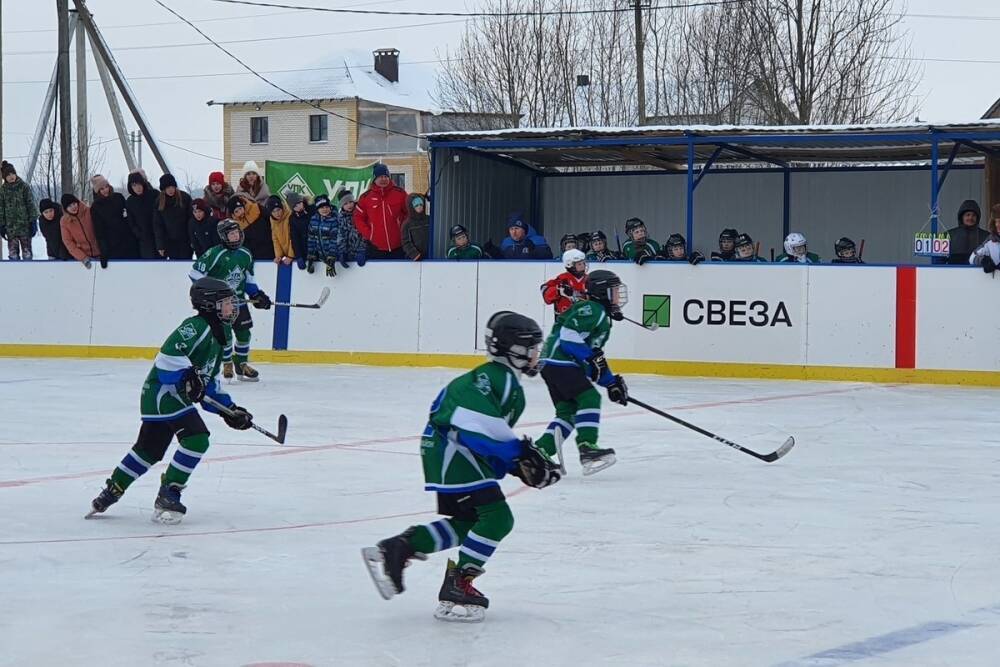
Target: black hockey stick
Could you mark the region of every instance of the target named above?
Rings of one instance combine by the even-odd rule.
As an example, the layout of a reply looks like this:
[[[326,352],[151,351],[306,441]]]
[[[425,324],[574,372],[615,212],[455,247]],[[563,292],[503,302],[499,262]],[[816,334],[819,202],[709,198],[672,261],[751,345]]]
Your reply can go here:
[[[312,304],[305,304],[282,302],[274,302],[273,306],[295,307],[302,308],[317,309],[321,308],[327,300],[330,295],[330,287],[323,287],[320,295],[316,302]]]
[[[786,455],[792,448],[795,443],[794,437],[790,436],[777,450],[768,454],[762,454],[758,453],[688,422],[631,397],[627,401],[694,431],[751,456],[768,463],[774,462]]]
[[[284,444],[287,431],[287,417],[282,414],[278,420],[278,435],[274,434],[252,422],[250,427],[280,444]],[[206,403],[220,412],[228,416],[232,416],[236,414],[231,409],[206,395],[202,400]]]
[[[624,320],[637,325],[649,331],[656,331],[659,327],[658,323],[652,322],[647,325],[640,322],[627,317],[623,315]]]

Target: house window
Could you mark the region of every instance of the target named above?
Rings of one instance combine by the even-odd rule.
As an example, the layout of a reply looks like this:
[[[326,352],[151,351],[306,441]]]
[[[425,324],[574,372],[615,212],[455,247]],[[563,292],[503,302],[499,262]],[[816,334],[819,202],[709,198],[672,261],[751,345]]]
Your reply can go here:
[[[326,142],[328,139],[328,116],[325,114],[309,115],[309,142]]]
[[[251,117],[251,144],[268,144],[268,117],[264,116],[265,117]]]
[[[404,173],[391,173],[390,177],[393,183],[398,187],[406,191],[406,181]]]
[[[358,154],[416,153],[419,149],[419,141],[417,137],[419,129],[418,112],[402,109],[379,107],[359,108],[358,141]]]

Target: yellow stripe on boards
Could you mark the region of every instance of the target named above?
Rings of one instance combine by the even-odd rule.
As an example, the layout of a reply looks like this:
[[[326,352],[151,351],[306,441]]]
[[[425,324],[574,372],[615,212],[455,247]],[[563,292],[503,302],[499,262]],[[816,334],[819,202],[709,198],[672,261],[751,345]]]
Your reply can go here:
[[[698,377],[887,383],[943,384],[988,387],[1000,387],[1000,372],[983,371],[846,367],[645,360],[613,360],[609,361],[614,370],[623,374],[647,374]],[[363,352],[251,350],[251,361],[304,364],[349,364],[390,367],[445,367],[469,369],[483,362],[485,355]],[[158,348],[115,346],[0,344],[0,357],[111,359],[154,359]]]

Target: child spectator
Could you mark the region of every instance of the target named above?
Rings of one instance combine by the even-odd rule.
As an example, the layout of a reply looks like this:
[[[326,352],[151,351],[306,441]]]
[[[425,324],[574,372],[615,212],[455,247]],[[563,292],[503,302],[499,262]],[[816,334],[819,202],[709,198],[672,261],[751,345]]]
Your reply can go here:
[[[694,251],[689,254],[686,247],[686,240],[680,233],[675,233],[669,237],[664,247],[661,257],[667,261],[686,261],[695,266],[706,259],[699,251]]]
[[[156,228],[159,232],[159,246],[160,254],[172,260],[191,260],[193,255],[188,232],[188,223],[191,213],[192,200],[189,194],[179,189],[175,177],[168,173],[162,175],[159,180],[160,189],[155,217]]]
[[[208,184],[203,191],[203,199],[210,208],[213,214],[213,217],[220,221],[228,217],[226,213],[228,201],[235,193],[231,185],[226,182],[223,172],[213,172],[209,175]]]
[[[755,244],[749,234],[743,233],[737,237],[735,244],[735,258],[731,261],[746,262],[766,262],[766,260],[758,256]]]
[[[51,199],[45,198],[40,201],[38,223],[42,234],[46,242],[47,257],[51,260],[63,261],[71,259],[69,252],[63,243],[61,235],[60,222],[62,215],[62,208]]]
[[[641,265],[654,258],[661,253],[661,246],[649,237],[645,223],[641,219],[634,217],[627,220],[625,224],[625,231],[628,238],[623,248],[623,257]]]
[[[718,239],[719,251],[711,253],[711,261],[735,261],[735,244],[739,235],[736,229],[728,228],[721,231]]]
[[[61,201],[64,213],[60,221],[60,229],[63,242],[71,255],[89,269],[93,260],[101,258],[101,251],[96,236],[92,221],[89,207],[73,195],[68,193],[62,196]],[[106,260],[101,260],[102,268],[106,268]]]
[[[820,260],[819,256],[813,253],[808,252],[807,242],[805,238],[802,234],[792,232],[784,240],[784,246],[785,252],[778,256],[775,261],[778,263],[794,263],[819,264]]]
[[[163,257],[158,248],[154,222],[158,201],[159,192],[150,185],[143,170],[139,169],[129,174],[127,182],[127,187],[129,194],[126,204],[128,216],[128,223],[139,243],[139,256],[143,259],[158,259]]]
[[[367,252],[370,246],[366,244],[356,226],[356,203],[353,193],[349,190],[343,189],[338,192],[337,199],[339,207],[338,220],[337,259],[344,268],[349,268],[348,261],[353,258],[360,267],[365,265],[367,257]]]
[[[188,231],[189,241],[196,257],[200,257],[213,247],[219,244],[219,239],[217,227],[219,221],[214,214],[212,207],[202,198],[197,198],[192,203],[191,215],[188,221]]]
[[[227,217],[235,220],[244,232],[244,246],[251,254],[254,260],[265,259],[256,255],[254,249],[249,246],[246,240],[248,236],[246,230],[257,223],[262,214],[260,208],[254,200],[244,195],[237,194],[230,198],[227,204]],[[270,233],[268,228],[268,246],[267,255],[273,255],[273,248],[270,242]],[[274,257],[266,257],[271,260]]]
[[[841,237],[835,244],[835,256],[831,263],[838,264],[863,264],[863,262],[857,253],[855,242],[851,239],[847,237]]]
[[[291,211],[278,195],[271,195],[266,202],[266,210],[270,217],[270,223],[274,256],[275,263],[290,265],[294,259],[295,255],[291,242],[290,223]]]
[[[37,231],[37,219],[38,215],[30,188],[17,174],[14,167],[7,161],[0,163],[0,174],[2,180],[0,187],[0,237],[6,238],[8,247],[8,259],[13,260],[33,260],[31,239]]]
[[[97,239],[105,260],[129,260],[140,259],[139,242],[128,222],[127,203],[123,195],[115,191],[106,178],[98,174],[91,178],[93,193],[93,202],[91,208],[91,215]]]
[[[293,252],[299,269],[305,269],[308,252],[308,246],[309,226],[313,211],[307,200],[300,194],[290,191],[286,193],[286,201],[291,208],[290,227],[290,233]]]
[[[326,264],[326,276],[331,277],[336,275],[337,241],[339,234],[339,216],[333,212],[333,208],[327,195],[321,194],[315,198],[315,212],[311,220],[309,228],[307,263],[307,271],[313,274],[315,262],[322,262]]]
[[[401,233],[403,249],[409,259],[418,261],[427,258],[430,229],[430,221],[426,211],[426,201],[422,195],[412,193],[408,198],[408,213],[406,221],[402,224]]]
[[[454,225],[449,232],[451,243],[447,252],[447,258],[457,260],[480,260],[488,258],[481,247],[471,242],[465,227],[461,225]]]
[[[508,237],[502,241],[500,249],[503,259],[539,259],[543,260],[552,259],[553,255],[548,242],[529,225],[525,222],[520,213],[512,213],[508,218]]]
[[[981,266],[984,272],[992,275],[1000,263],[1000,204],[994,204],[991,208],[991,213],[988,225],[990,235],[988,239],[969,255],[969,264]]]
[[[622,257],[616,252],[608,248],[607,243],[607,237],[603,231],[599,230],[592,233],[590,237],[590,251],[587,255],[587,261],[605,262],[611,260],[617,260]]]

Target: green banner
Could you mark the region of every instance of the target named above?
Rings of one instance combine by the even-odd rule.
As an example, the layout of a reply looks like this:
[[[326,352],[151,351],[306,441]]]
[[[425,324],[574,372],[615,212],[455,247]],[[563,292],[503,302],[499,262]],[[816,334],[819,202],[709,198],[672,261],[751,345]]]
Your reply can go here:
[[[291,163],[266,160],[265,165],[265,181],[271,192],[285,196],[289,191],[308,197],[312,200],[318,195],[326,194],[333,200],[338,191],[344,188],[350,189],[357,198],[367,189],[372,180],[372,165],[357,168]]]

